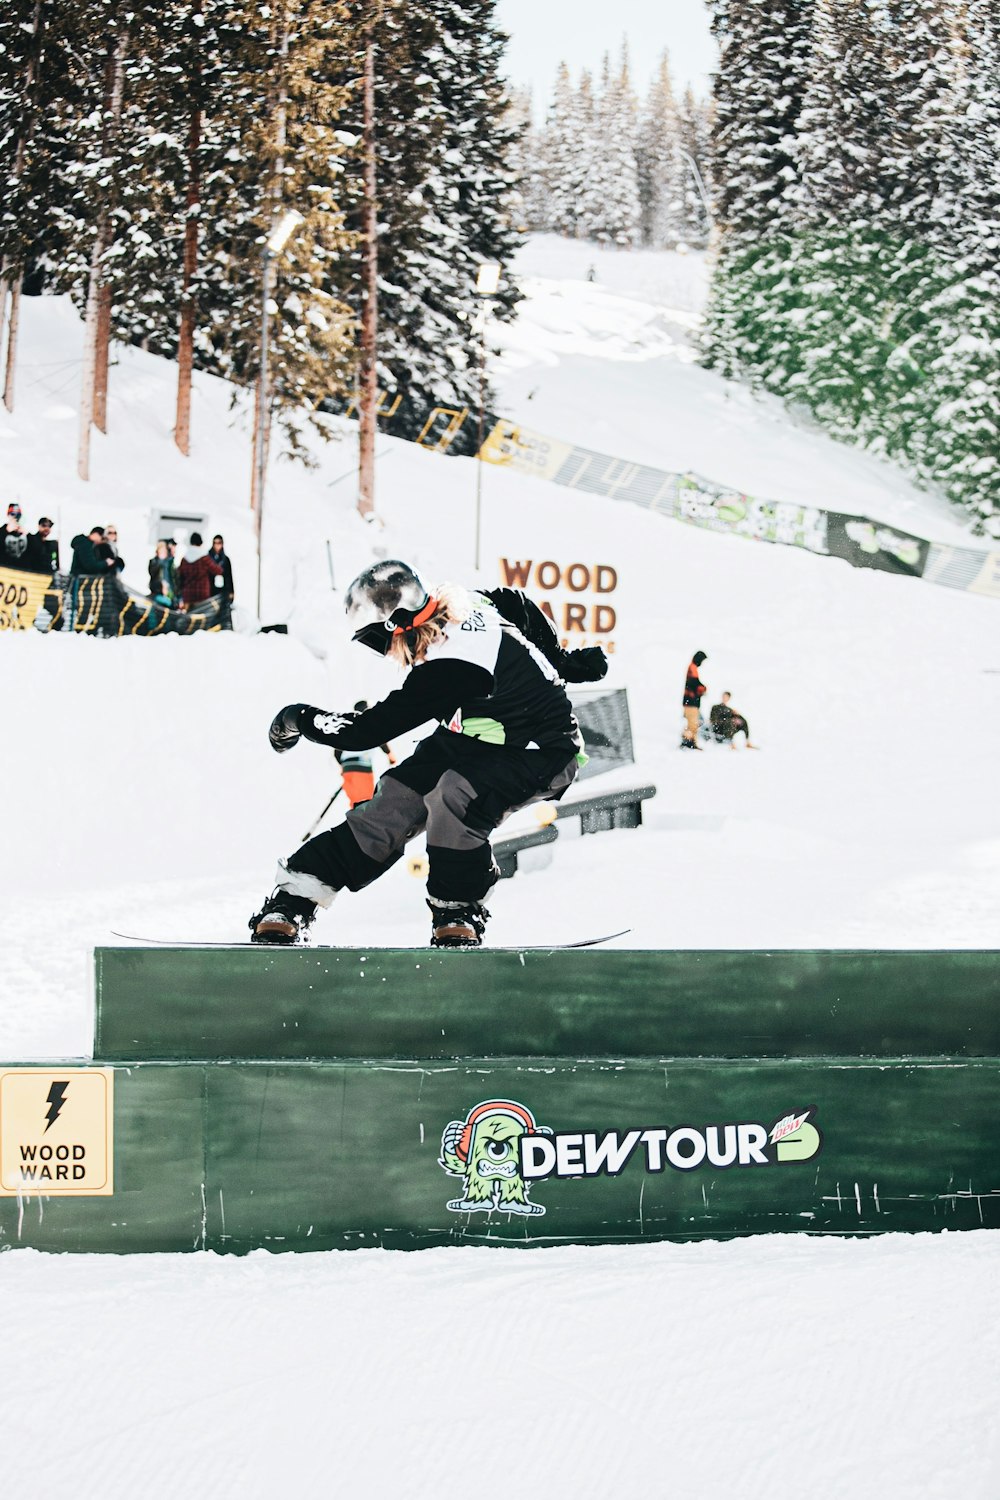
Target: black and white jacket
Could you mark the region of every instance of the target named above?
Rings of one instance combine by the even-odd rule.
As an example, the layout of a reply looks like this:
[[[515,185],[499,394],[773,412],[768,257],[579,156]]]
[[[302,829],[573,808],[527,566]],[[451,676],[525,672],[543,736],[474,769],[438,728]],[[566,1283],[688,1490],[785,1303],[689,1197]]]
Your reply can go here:
[[[563,682],[603,678],[608,664],[600,648],[564,652],[547,617],[520,590],[498,589],[471,595],[472,609],[466,621],[448,623],[443,636],[410,671],[401,688],[363,712],[338,714],[303,706],[298,725],[305,738],[340,749],[370,749],[435,719],[450,731],[491,744],[517,749],[565,750],[568,757],[582,750],[582,740]]]

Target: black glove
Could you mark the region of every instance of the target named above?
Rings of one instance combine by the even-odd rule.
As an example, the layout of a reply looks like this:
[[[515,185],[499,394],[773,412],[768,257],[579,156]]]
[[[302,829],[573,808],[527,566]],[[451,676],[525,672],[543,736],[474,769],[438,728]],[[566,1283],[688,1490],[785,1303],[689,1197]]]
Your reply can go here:
[[[282,753],[294,747],[301,735],[299,714],[306,705],[294,704],[285,707],[276,715],[270,726],[269,733],[269,740],[272,747],[277,753]]]
[[[594,646],[565,653],[562,674],[567,682],[579,682],[596,681],[606,676],[608,669],[608,658],[600,646]]]

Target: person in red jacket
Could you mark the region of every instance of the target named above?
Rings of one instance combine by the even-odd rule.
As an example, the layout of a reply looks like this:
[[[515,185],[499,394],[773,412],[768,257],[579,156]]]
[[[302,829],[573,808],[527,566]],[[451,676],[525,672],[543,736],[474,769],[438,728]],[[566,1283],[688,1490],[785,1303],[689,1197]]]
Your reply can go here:
[[[200,533],[193,532],[177,572],[178,585],[184,608],[207,601],[213,596],[215,578],[223,576],[223,569],[203,552],[203,540]]]
[[[707,658],[707,654],[702,651],[696,651],[687,669],[683,698],[683,707],[685,722],[685,728],[682,735],[681,748],[701,750],[701,746],[697,742],[700,720],[700,702],[708,687],[700,681],[699,668]]]

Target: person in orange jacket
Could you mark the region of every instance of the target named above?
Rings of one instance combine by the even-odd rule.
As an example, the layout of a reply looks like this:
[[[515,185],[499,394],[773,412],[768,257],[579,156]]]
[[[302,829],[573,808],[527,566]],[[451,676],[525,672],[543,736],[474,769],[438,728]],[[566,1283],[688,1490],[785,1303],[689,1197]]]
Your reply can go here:
[[[374,769],[371,751],[335,750],[335,757],[340,768],[344,793],[350,809],[374,797],[375,787]],[[397,764],[396,758],[387,743],[378,746],[387,757],[391,767]],[[363,700],[354,704],[354,712],[360,713],[368,710],[369,704]]]
[[[708,687],[700,681],[699,668],[707,658],[707,653],[696,650],[688,667],[682,700],[685,722],[685,728],[682,735],[681,748],[702,750],[697,740],[700,723],[700,702]]]

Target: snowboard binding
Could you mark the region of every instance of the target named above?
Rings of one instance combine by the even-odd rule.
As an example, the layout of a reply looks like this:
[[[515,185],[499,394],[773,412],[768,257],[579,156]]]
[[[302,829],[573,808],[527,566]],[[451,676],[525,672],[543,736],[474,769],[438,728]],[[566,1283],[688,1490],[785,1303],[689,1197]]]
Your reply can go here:
[[[308,931],[315,918],[316,904],[306,898],[292,894],[279,888],[266,901],[260,911],[254,914],[249,922],[252,943],[279,945],[291,945],[301,941],[307,941]]]
[[[461,903],[440,903],[428,898],[428,904],[432,913],[432,925],[431,946],[438,948],[468,948],[481,946],[490,912],[479,902]]]

